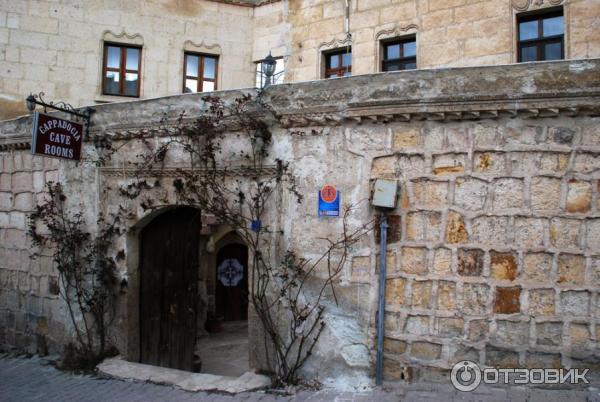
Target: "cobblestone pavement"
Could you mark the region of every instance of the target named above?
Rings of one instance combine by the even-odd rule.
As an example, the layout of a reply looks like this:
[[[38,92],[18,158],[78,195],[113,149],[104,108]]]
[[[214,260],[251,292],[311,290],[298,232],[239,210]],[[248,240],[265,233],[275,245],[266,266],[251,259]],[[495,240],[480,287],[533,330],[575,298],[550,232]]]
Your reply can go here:
[[[600,402],[600,390],[594,388],[578,391],[570,390],[542,390],[510,387],[498,388],[479,388],[473,393],[461,393],[444,384],[417,384],[391,389],[357,393],[346,393],[330,391],[302,391],[294,396],[284,397],[262,392],[245,393],[234,396],[218,394],[200,393],[191,393],[170,387],[147,383],[123,381],[86,375],[74,375],[57,370],[44,359],[0,356],[0,402],[56,401],[64,402],[77,401],[87,401],[144,402],[161,401],[178,402],[182,401],[227,402],[238,401],[259,402],[291,401],[306,402],[350,402],[435,401],[525,401],[530,402],[589,401]]]

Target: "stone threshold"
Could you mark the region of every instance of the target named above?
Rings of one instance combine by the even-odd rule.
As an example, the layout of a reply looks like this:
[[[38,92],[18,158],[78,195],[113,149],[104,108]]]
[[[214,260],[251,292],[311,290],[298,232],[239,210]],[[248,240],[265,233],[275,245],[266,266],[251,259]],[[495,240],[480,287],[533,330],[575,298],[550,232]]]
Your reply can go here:
[[[190,372],[138,363],[129,362],[118,357],[105,360],[97,366],[99,373],[111,377],[126,380],[135,380],[164,385],[171,385],[191,392],[208,391],[234,394],[267,388],[271,386],[271,381],[269,377],[249,372],[245,373],[239,377],[232,377]]]

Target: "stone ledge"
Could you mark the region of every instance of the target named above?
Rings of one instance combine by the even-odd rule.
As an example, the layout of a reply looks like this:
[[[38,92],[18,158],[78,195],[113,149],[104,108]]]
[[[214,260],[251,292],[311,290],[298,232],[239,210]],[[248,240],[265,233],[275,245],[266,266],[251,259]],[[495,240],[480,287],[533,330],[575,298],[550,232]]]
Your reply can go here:
[[[382,123],[426,120],[441,121],[478,120],[505,118],[550,118],[560,116],[600,116],[600,59],[515,64],[511,65],[420,70],[381,73],[306,82],[274,85],[261,92],[255,89],[219,91],[211,94],[229,102],[245,94],[261,97],[264,102],[273,106],[283,127],[324,126],[336,126],[346,123]],[[202,99],[207,93],[177,95],[95,106],[90,135],[94,138],[108,137],[116,141],[138,136],[174,135],[178,126],[193,127],[194,119],[190,117],[180,120],[182,111],[189,117],[201,113],[204,103]],[[0,150],[23,149],[30,143],[31,116],[25,116],[0,123]],[[236,127],[223,127],[233,131]]]
[[[160,384],[172,385],[187,391],[193,392],[204,391],[214,391],[234,394],[267,388],[271,386],[271,381],[268,377],[250,372],[244,373],[240,378],[189,372],[173,369],[130,362],[117,358],[105,359],[98,367],[99,373],[112,377],[127,380],[135,380]]]

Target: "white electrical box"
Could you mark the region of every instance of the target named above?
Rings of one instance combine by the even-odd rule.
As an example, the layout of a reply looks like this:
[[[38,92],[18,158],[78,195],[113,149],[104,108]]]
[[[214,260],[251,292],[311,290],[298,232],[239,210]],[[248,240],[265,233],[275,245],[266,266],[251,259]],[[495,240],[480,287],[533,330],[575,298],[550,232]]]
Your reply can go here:
[[[381,179],[376,179],[373,190],[372,205],[376,207],[387,208],[391,209],[395,208],[396,204],[397,194],[397,180]]]

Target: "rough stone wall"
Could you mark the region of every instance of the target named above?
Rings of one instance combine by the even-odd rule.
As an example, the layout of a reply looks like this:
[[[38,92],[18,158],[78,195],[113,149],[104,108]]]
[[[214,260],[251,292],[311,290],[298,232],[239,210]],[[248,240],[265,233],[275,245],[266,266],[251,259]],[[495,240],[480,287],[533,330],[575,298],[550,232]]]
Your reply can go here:
[[[377,217],[377,212],[368,206],[372,182],[377,177],[396,178],[400,185],[398,207],[390,213],[386,316],[386,378],[398,379],[408,366],[427,376],[447,368],[464,357],[489,365],[588,366],[597,360],[599,316],[600,184],[600,60],[579,61],[382,74],[270,87],[262,97],[281,114],[280,124],[273,127],[273,142],[267,166],[277,158],[289,163],[305,201],[300,204],[284,193],[278,206],[268,211],[268,219],[278,223],[272,256],[290,247],[309,259],[320,256],[326,243],[318,238],[340,236],[341,219],[316,217],[317,190],[326,182],[338,186],[344,203],[359,204],[349,223],[354,228]],[[354,246],[337,286],[338,306],[330,293],[326,297],[326,330],[304,372],[341,387],[369,385],[374,361],[379,244],[376,231]],[[79,203],[90,206],[87,218],[91,226],[98,213],[122,204],[131,212],[131,232],[116,241],[114,253],[126,249],[126,259],[119,262],[120,273],[131,280],[137,271],[135,243],[140,225],[150,218],[139,201],[124,203],[117,186],[129,183],[124,163],[136,153],[140,142],[121,148],[109,167],[101,170],[87,164],[57,163],[58,178]],[[37,277],[25,251],[29,246],[23,230],[9,226],[18,194],[37,188],[34,170],[40,178],[35,158],[26,158],[30,117],[0,123],[0,149],[3,159],[2,186],[9,176],[11,185],[1,192],[6,224],[0,225],[1,252],[12,252],[1,264],[24,268],[16,278]],[[173,124],[184,109],[190,117],[202,110],[201,94],[192,94],[103,106],[94,115],[92,135],[117,141],[149,132],[147,127]],[[135,343],[136,305],[134,286],[121,296],[115,337],[122,352]],[[0,320],[8,321],[12,315],[27,316],[33,307],[12,302],[8,294],[42,295],[45,287],[19,291],[20,281],[9,280],[0,291]],[[5,332],[3,345],[35,347],[33,325],[17,332]],[[147,195],[174,204],[173,194],[158,186]],[[238,149],[242,145],[233,132],[226,139],[225,149]],[[17,171],[5,164],[17,156],[27,163]],[[242,94],[236,90],[218,93],[228,101]],[[175,152],[165,162],[171,167],[183,162]],[[2,275],[14,279],[16,269],[1,269]],[[67,315],[50,315],[67,324]],[[170,110],[165,123],[163,111]]]

